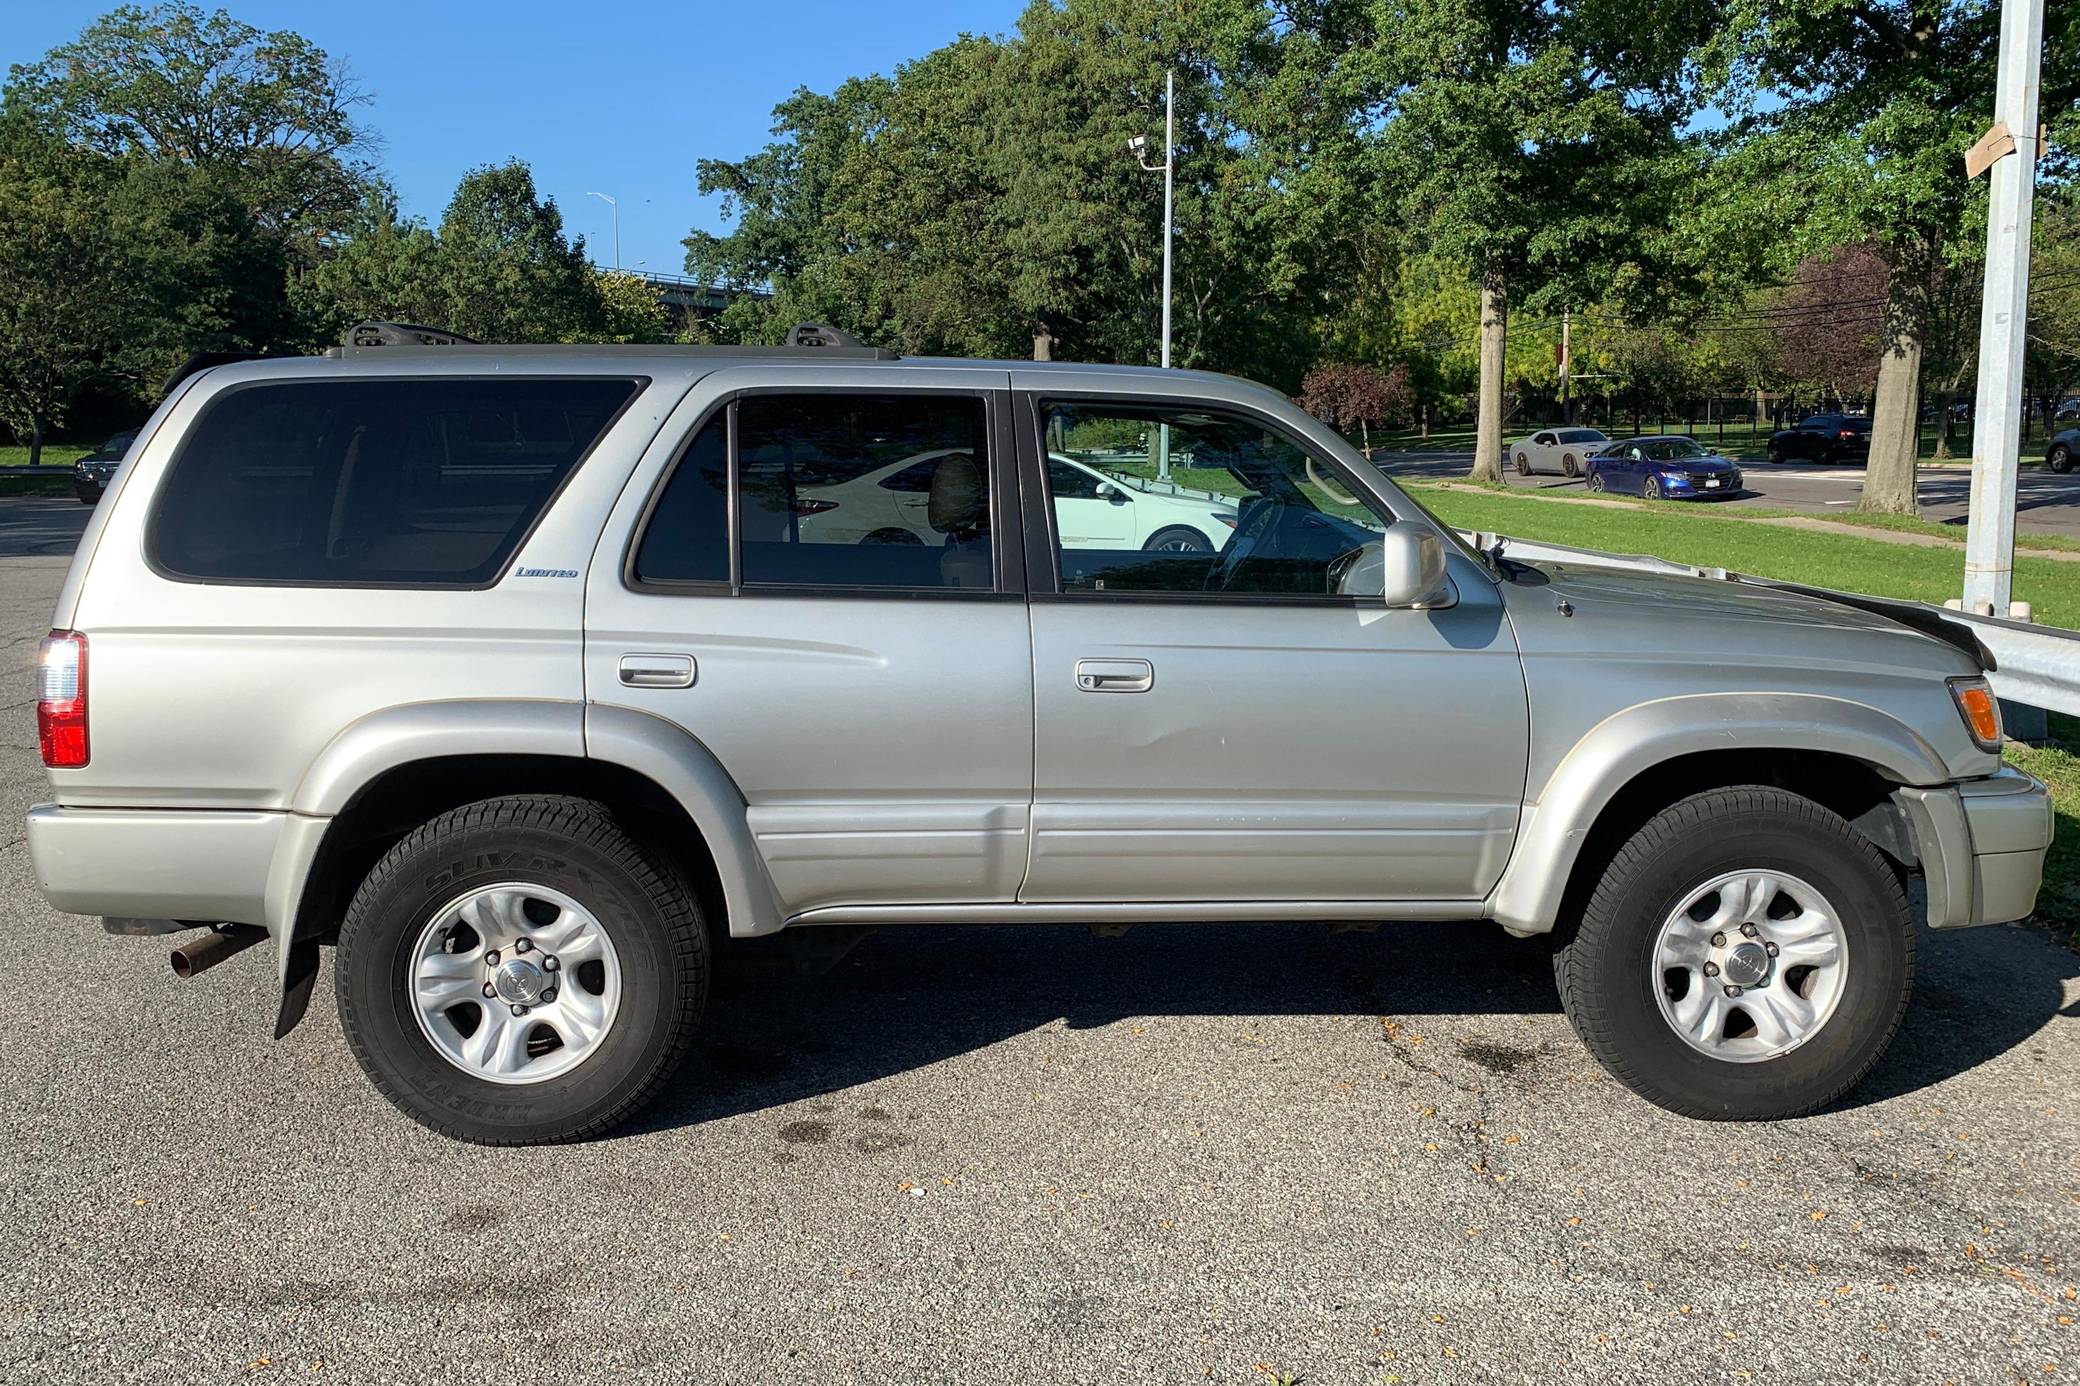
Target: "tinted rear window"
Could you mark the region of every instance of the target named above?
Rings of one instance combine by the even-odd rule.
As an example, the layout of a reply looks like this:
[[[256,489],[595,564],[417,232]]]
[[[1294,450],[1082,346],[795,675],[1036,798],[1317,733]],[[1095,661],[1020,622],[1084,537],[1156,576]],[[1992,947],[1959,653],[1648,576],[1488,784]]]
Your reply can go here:
[[[147,540],[153,561],[174,575],[205,580],[370,585],[476,586],[494,579],[547,503],[642,382],[610,378],[432,380],[285,382],[232,388],[209,405],[182,442],[157,501]]]

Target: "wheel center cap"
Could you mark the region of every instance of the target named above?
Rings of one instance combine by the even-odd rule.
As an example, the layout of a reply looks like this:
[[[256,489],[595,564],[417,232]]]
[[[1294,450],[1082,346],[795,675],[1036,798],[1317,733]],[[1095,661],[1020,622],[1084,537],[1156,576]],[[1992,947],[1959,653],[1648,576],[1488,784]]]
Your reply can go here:
[[[534,964],[523,959],[513,958],[502,962],[493,973],[493,985],[500,998],[512,1004],[531,1006],[538,1003],[547,984],[545,974]]]
[[[1737,945],[1727,953],[1722,964],[1722,974],[1727,982],[1743,987],[1756,985],[1768,975],[1770,963],[1769,955],[1763,945],[1751,940]]]

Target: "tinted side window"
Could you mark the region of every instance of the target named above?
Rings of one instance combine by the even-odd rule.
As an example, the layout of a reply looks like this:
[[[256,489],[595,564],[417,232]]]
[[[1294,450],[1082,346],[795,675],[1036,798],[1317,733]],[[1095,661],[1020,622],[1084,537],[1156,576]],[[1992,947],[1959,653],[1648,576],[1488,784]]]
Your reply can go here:
[[[281,382],[234,388],[210,403],[180,445],[149,522],[148,551],[159,566],[175,575],[207,580],[365,585],[474,586],[493,581],[551,497],[642,383],[626,379],[546,379]]]
[[[635,574],[640,580],[668,582],[727,582],[730,578],[727,527],[728,449],[727,414],[718,410],[691,439],[676,462],[646,526],[635,560]]]
[[[916,589],[994,587],[986,410],[982,399],[967,396],[751,395],[736,404],[741,572],[746,589],[766,585]],[[895,477],[906,478],[899,488],[882,484]]]

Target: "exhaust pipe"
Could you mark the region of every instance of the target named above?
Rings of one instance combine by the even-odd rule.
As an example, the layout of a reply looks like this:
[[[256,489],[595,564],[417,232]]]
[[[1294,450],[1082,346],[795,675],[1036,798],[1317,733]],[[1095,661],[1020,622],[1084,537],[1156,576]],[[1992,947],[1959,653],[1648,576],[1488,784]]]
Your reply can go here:
[[[265,928],[241,924],[216,925],[207,933],[172,950],[170,960],[173,973],[182,980],[194,977],[269,937]]]

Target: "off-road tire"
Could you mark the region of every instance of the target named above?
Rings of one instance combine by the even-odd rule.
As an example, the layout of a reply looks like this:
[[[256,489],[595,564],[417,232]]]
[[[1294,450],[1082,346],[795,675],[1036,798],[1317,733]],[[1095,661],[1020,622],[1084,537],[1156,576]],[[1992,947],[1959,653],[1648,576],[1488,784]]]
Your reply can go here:
[[[629,837],[601,804],[560,796],[517,796],[480,801],[448,812],[416,829],[388,851],[358,888],[340,929],[334,988],[345,1037],[376,1089],[405,1114],[440,1134],[479,1144],[510,1146],[584,1140],[607,1134],[649,1103],[683,1063],[704,1009],[710,965],[710,944],[694,894],[678,871]],[[488,1082],[454,1067],[429,1044],[410,1005],[408,978],[414,941],[433,914],[475,886],[515,880],[544,884],[581,902],[605,929],[621,962],[621,1000],[611,1028],[585,1062],[551,1079],[518,1086]]]
[[[1745,785],[1688,797],[1658,814],[1617,850],[1570,939],[1554,955],[1555,974],[1564,1011],[1586,1047],[1614,1078],[1648,1101],[1684,1116],[1717,1120],[1770,1120],[1804,1115],[1833,1102],[1865,1078],[1897,1032],[1911,995],[1915,950],[1914,927],[1898,872],[1874,844],[1829,809],[1781,789]],[[1774,1058],[1750,1063],[1731,1062],[1697,1051],[1676,1034],[1661,1014],[1652,951],[1660,926],[1689,891],[1723,872],[1752,867],[1778,869],[1800,877],[1828,897],[1847,935],[1844,989],[1831,1016],[1804,1044]]]

